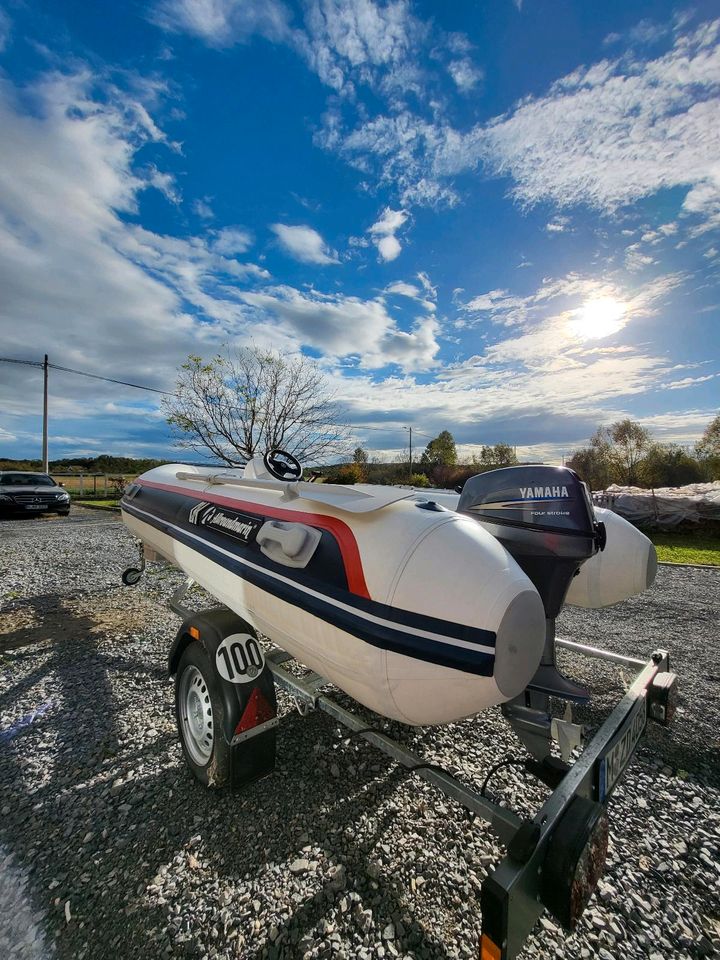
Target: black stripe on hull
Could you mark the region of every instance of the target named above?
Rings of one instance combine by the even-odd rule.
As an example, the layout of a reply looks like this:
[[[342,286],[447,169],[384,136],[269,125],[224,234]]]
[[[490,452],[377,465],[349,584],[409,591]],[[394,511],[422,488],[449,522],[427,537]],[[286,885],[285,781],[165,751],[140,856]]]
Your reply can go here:
[[[220,549],[198,534],[198,527],[191,532],[138,509],[131,503],[123,501],[122,508],[128,514],[175,539],[244,580],[274,596],[373,646],[426,662],[481,676],[492,677],[494,666],[494,654],[405,632],[401,626],[447,635],[465,642],[494,647],[495,636],[494,632],[452,623],[392,607],[345,592],[324,588],[327,599],[313,595],[287,581],[294,571],[282,569],[281,579],[268,571],[257,569],[256,559],[245,563],[240,556],[227,556],[237,550],[235,544],[225,544]],[[355,609],[345,609],[332,603],[332,599]],[[368,615],[387,622],[378,623],[370,621]]]

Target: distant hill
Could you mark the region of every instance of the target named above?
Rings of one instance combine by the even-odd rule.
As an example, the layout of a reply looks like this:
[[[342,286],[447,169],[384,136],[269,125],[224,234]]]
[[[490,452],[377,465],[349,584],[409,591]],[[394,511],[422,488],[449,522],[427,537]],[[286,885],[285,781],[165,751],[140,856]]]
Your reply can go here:
[[[139,459],[127,457],[117,457],[105,454],[95,457],[79,457],[49,461],[50,472],[63,473],[135,474],[140,474],[152,468],[172,461],[164,459]],[[0,459],[0,470],[19,470],[42,471],[42,463],[41,459],[33,460]]]

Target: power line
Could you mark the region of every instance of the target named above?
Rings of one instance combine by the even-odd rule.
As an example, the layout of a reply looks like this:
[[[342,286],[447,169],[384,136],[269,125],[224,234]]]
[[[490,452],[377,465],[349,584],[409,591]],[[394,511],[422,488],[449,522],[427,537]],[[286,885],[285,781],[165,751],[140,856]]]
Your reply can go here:
[[[52,363],[48,363],[50,368],[90,378],[112,383],[131,387],[167,396],[171,395],[170,392],[147,386],[98,375],[61,366]]]
[[[18,359],[10,358],[0,357],[0,361],[10,363],[28,365],[38,367],[42,367],[44,366],[43,362],[37,361],[22,360]]]
[[[390,426],[378,426],[362,425],[354,423],[351,423],[347,425],[353,430],[361,431],[362,430],[373,430],[387,432],[395,432],[400,428],[396,425]],[[413,433],[419,436],[425,437],[429,439],[435,439],[430,435],[426,434],[413,427]],[[407,428],[403,425],[401,425],[402,429]]]
[[[169,392],[147,386],[108,377],[59,365],[49,362],[47,365],[49,368],[107,382],[156,393],[168,396]],[[44,363],[39,361],[24,360],[12,358],[0,357],[0,362],[28,365],[40,368],[44,368]]]

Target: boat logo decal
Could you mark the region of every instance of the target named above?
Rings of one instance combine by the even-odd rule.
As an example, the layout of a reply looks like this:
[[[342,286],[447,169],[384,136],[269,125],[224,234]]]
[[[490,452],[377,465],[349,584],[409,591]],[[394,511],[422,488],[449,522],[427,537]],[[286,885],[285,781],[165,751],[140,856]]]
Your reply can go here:
[[[520,492],[521,498],[526,500],[553,499],[569,499],[568,487],[564,486],[539,486],[523,488],[519,488]]]
[[[237,684],[250,682],[258,676],[264,667],[265,663],[264,655],[256,638],[252,634],[232,634],[224,639],[217,648],[215,659],[218,671],[225,680]]]
[[[229,535],[245,543],[253,542],[264,521],[239,512],[227,510],[207,501],[200,501],[191,508],[188,515],[189,522],[198,526],[203,526]]]
[[[489,510],[519,510],[524,509],[534,504],[541,504],[548,501],[567,500],[573,499],[570,495],[566,486],[538,486],[534,487],[519,487],[520,498],[482,502],[468,508],[473,512],[481,512]]]

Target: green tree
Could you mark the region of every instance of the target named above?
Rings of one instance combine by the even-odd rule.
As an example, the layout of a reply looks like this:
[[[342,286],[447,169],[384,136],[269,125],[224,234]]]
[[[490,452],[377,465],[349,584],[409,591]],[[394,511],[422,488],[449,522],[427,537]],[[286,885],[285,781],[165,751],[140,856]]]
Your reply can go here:
[[[639,481],[639,464],[652,445],[652,438],[649,432],[638,423],[629,419],[625,419],[614,423],[609,427],[599,427],[590,439],[589,447],[574,452],[566,464],[573,469],[594,489],[603,489],[611,483],[636,485]]]
[[[701,466],[703,479],[711,481],[720,479],[720,413],[709,424],[696,448],[696,452]]]
[[[610,425],[609,434],[612,446],[612,456],[625,484],[632,485],[638,483],[638,464],[651,445],[652,439],[649,431],[636,422],[627,418]]]
[[[514,448],[507,444],[499,443],[492,446],[484,445],[481,449],[480,455],[477,461],[480,466],[487,467],[500,467],[514,465],[518,463]]]
[[[650,487],[666,487],[681,486],[702,480],[702,465],[679,446],[653,444],[638,465],[638,475],[643,485]]]
[[[421,473],[413,473],[410,478],[410,484],[414,487],[418,487],[422,488],[429,487],[430,483],[429,478],[425,474]]]
[[[355,448],[353,453],[352,466],[357,468],[357,474],[362,478],[358,482],[365,482],[367,479],[367,469],[369,460],[367,452],[361,447],[359,446]]]
[[[705,457],[720,457],[720,413],[707,426],[700,441],[697,445],[697,451],[700,456]]]
[[[452,435],[449,431],[444,430],[435,438],[430,441],[422,454],[420,462],[425,465],[453,465],[457,464],[457,452],[455,442]]]
[[[613,481],[612,474],[612,464],[605,450],[601,447],[591,445],[588,447],[575,451],[567,461],[567,466],[576,471],[583,480],[594,490],[603,490]]]
[[[362,470],[359,464],[353,462],[340,467],[332,479],[332,482],[339,484],[349,484],[362,483],[365,478]]]

